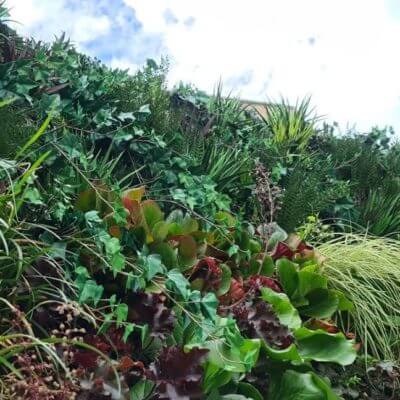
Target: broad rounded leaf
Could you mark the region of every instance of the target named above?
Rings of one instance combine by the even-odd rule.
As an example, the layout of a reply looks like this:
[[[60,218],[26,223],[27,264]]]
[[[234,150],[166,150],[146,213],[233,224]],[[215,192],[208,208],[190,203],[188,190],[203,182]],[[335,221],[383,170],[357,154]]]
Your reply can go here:
[[[303,315],[316,318],[329,318],[337,311],[339,304],[339,299],[335,291],[321,288],[322,289],[316,289],[309,293],[306,297],[309,305],[303,306],[298,308],[300,313]]]
[[[298,312],[296,308],[292,305],[289,299],[286,294],[282,293],[278,293],[270,288],[264,287],[260,289],[261,291],[261,298],[272,305],[274,311],[278,317],[279,321],[284,325],[291,329],[296,329],[300,327],[302,322]]]
[[[154,241],[163,241],[167,236],[169,232],[170,224],[165,222],[166,221],[160,221],[154,224],[152,231],[152,234]]]
[[[299,282],[299,292],[300,296],[305,296],[312,291],[316,289],[327,289],[327,278],[317,273],[306,270],[302,270],[298,272]]]
[[[222,274],[220,286],[217,292],[217,296],[221,296],[225,294],[229,291],[231,283],[231,274],[232,276],[231,270],[228,266],[224,264],[220,264],[219,266],[222,270]]]
[[[271,347],[269,346],[264,342],[264,349],[269,358],[276,361],[291,361],[302,362],[304,361],[300,355],[297,348],[295,344],[292,344],[288,347],[284,349],[279,350]]]
[[[341,400],[332,390],[326,382],[313,373],[310,372],[306,373],[302,373],[291,370],[286,370],[279,379],[272,380],[271,389],[267,400]]]
[[[167,269],[171,269],[175,267],[177,267],[178,263],[176,252],[168,243],[162,242],[158,242],[160,243],[153,243],[150,247],[150,248],[152,252],[160,255],[162,263],[166,266]]]
[[[197,244],[193,237],[189,236],[180,236],[175,239],[179,242],[178,251],[179,264],[185,269],[194,265],[197,257]]]
[[[313,360],[321,362],[333,362],[344,366],[352,364],[355,361],[357,353],[354,346],[354,341],[348,339],[341,333],[331,334],[321,329],[315,330],[311,330],[303,327],[296,330],[294,334],[297,342],[300,355],[306,360]]]
[[[248,397],[245,397],[254,400],[263,400],[263,397],[259,391],[252,385],[248,383],[244,382],[239,382],[238,384],[238,388],[237,391],[239,392],[237,393]]]
[[[279,259],[276,263],[281,285],[283,286],[284,290],[289,297],[293,296],[298,286],[299,282],[298,273],[296,264],[293,263],[287,259],[283,258],[284,259]]]
[[[164,216],[164,214],[156,202],[152,200],[147,200],[141,203],[141,205],[142,211],[146,222],[149,228],[152,229],[156,223],[162,220]]]

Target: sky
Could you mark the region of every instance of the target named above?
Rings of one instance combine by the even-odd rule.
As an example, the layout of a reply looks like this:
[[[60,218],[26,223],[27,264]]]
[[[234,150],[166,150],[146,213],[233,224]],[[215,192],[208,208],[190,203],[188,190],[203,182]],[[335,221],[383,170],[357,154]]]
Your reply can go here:
[[[8,0],[12,18],[18,22],[17,29],[20,33],[48,41],[65,31],[79,50],[98,58],[110,66],[135,71],[149,58],[159,60],[161,56],[167,56],[170,62],[169,83],[171,87],[180,81],[192,84],[211,94],[221,78],[225,92],[245,99],[259,101],[275,100],[283,96],[293,103],[298,99],[310,95],[318,113],[330,122],[337,121],[343,129],[349,126],[364,130],[376,125],[381,126],[392,125],[400,135],[400,0],[132,0]]]

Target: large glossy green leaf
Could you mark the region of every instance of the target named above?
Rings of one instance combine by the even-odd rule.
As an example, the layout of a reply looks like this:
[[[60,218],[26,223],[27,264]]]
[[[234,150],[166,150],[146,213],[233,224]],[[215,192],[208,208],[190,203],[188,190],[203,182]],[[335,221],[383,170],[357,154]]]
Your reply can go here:
[[[209,392],[214,389],[216,389],[226,384],[231,380],[232,376],[232,372],[219,368],[218,366],[212,363],[207,362],[204,368],[204,372],[203,387],[205,392]]]
[[[269,288],[261,288],[261,294],[262,299],[271,304],[281,323],[291,329],[296,329],[300,327],[302,322],[300,318],[299,314],[297,310],[291,303],[289,299],[286,294],[282,293],[278,293]]]
[[[275,266],[273,260],[269,255],[264,255],[263,253],[259,253],[253,255],[250,261],[249,269],[247,273],[249,275],[259,275],[268,276],[268,277],[272,276],[275,271]]]
[[[317,273],[306,270],[302,270],[298,272],[299,284],[299,296],[305,296],[309,293],[316,289],[327,288],[327,278]]]
[[[260,341],[256,339],[245,339],[240,347],[234,347],[227,343],[222,339],[216,339],[200,344],[194,345],[197,347],[206,348],[210,350],[208,354],[208,361],[213,364],[226,371],[242,373],[250,371],[250,370],[255,363],[258,357],[260,346]]]
[[[130,392],[130,399],[133,400],[145,400],[149,398],[154,389],[154,383],[150,381],[146,380],[141,380],[133,386]]]
[[[291,370],[286,370],[279,379],[273,379],[271,385],[270,394],[269,392],[268,400],[341,400],[333,391],[326,382],[313,373],[312,372],[302,373]]]
[[[306,298],[308,302],[308,305],[299,308],[299,312],[303,315],[316,318],[329,318],[337,311],[339,304],[339,299],[337,295],[334,291],[328,289],[320,288],[314,290],[307,294]]]
[[[278,273],[280,279],[280,283],[281,283],[286,293],[290,297],[292,297],[298,287],[299,281],[297,269],[297,265],[284,258],[278,260],[276,264]]]
[[[295,344],[291,344],[290,346],[285,349],[280,349],[282,350],[275,349],[269,346],[264,342],[263,345],[265,351],[269,358],[270,358],[275,361],[291,361],[302,362],[304,361],[300,355],[297,348]]]
[[[258,389],[257,389],[252,385],[248,383],[244,382],[239,382],[237,391],[239,395],[240,394],[243,395],[250,399],[255,400],[263,400],[263,396],[261,394]]]
[[[352,340],[348,340],[342,333],[330,334],[323,330],[311,330],[303,327],[298,329],[294,332],[300,355],[306,360],[313,360],[323,362],[334,362],[344,366],[352,364],[355,360],[357,354]]]

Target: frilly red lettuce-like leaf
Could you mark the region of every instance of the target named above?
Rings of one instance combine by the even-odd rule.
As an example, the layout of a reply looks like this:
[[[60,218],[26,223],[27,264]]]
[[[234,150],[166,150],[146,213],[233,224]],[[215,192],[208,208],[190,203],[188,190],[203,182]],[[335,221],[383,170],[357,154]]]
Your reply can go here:
[[[202,375],[203,371],[200,364],[208,352],[207,349],[192,348],[187,354],[180,347],[165,347],[162,351],[157,360],[151,364],[147,373],[148,379],[153,380],[156,384],[157,398],[161,400],[173,399],[176,400],[184,400],[199,399],[203,398],[202,385]]]

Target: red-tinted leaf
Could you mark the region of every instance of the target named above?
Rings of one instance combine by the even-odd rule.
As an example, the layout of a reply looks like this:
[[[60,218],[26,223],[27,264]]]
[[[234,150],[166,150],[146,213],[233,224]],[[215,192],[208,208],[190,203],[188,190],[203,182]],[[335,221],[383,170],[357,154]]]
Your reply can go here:
[[[281,242],[278,242],[271,255],[271,257],[275,260],[285,257],[291,260],[294,255],[294,251],[285,243]]]
[[[202,280],[203,284],[200,290],[210,290],[217,291],[221,284],[222,275],[222,271],[217,262],[215,258],[211,257],[205,257],[196,264],[191,275],[189,279],[190,282],[193,282],[197,280]]]
[[[262,300],[258,299],[253,301],[242,302],[233,308],[233,314],[237,322],[239,328],[242,333],[249,338],[259,338],[263,339],[271,346],[283,349],[289,347],[292,342],[293,344],[293,338],[287,327],[281,324],[274,311],[272,306]]]
[[[187,353],[177,347],[164,348],[158,359],[150,365],[148,373],[148,378],[156,382],[158,399],[163,400],[172,399],[176,400],[199,399],[203,398],[202,387],[202,369],[200,364],[209,350],[194,348]]]
[[[261,287],[267,287],[279,293],[283,291],[280,285],[276,279],[271,278],[260,275],[254,275],[250,277],[249,277],[245,285],[247,290],[259,291]]]
[[[173,331],[174,325],[174,315],[170,308],[165,307],[166,298],[162,295],[153,293],[151,294],[140,292],[135,293],[129,294],[127,301],[129,307],[128,316],[129,321],[133,322],[139,325],[143,325],[145,324],[149,325],[151,336],[164,338],[163,337]]]
[[[229,291],[224,295],[219,298],[221,304],[224,305],[229,305],[234,303],[242,299],[246,296],[246,292],[244,288],[243,283],[238,280],[234,279],[236,278],[231,278],[231,285]]]

